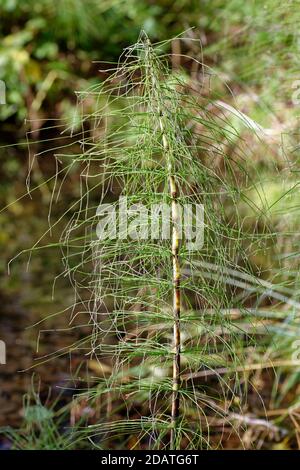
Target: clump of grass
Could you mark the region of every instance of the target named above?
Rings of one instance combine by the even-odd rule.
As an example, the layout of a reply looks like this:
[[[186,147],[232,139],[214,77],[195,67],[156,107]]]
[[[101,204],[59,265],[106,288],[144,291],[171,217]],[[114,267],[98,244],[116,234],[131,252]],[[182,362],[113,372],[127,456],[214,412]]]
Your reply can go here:
[[[31,390],[23,397],[23,421],[19,429],[15,429],[11,427],[0,428],[0,434],[8,439],[9,444],[13,450],[59,450],[84,448],[84,442],[78,446],[74,438],[76,429],[83,424],[84,419],[81,419],[75,426],[71,427],[70,423],[69,406],[60,406],[61,394],[55,400],[42,402],[40,397],[39,388],[33,379]]]

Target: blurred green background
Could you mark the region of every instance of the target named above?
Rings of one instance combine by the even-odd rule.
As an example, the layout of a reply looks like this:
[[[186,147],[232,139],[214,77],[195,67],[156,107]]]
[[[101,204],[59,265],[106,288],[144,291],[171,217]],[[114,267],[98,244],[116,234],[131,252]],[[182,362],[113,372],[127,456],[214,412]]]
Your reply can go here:
[[[232,152],[239,141],[252,149],[253,178],[262,183],[274,230],[282,230],[276,250],[288,263],[281,266],[270,248],[249,260],[265,280],[277,279],[293,290],[296,300],[298,295],[298,255],[299,241],[295,235],[299,227],[295,221],[300,200],[297,190],[292,192],[288,199],[281,199],[297,184],[298,144],[298,111],[292,97],[299,74],[300,56],[299,26],[300,12],[298,0],[283,3],[276,0],[244,2],[240,0],[100,0],[0,0],[0,79],[6,84],[6,105],[0,105],[1,140],[0,145],[1,179],[0,200],[3,209],[0,214],[0,257],[1,334],[7,342],[10,360],[3,374],[0,408],[4,410],[2,424],[18,424],[22,416],[22,395],[29,389],[30,375],[17,376],[16,371],[30,366],[35,355],[38,327],[29,331],[24,328],[52,312],[71,304],[73,293],[66,280],[59,279],[54,302],[52,296],[52,281],[61,271],[59,250],[50,250],[32,258],[27,270],[28,255],[18,257],[11,265],[10,276],[7,268],[9,261],[21,251],[30,248],[48,228],[48,212],[53,182],[43,185],[55,172],[52,149],[67,144],[63,131],[71,122],[75,128],[79,122],[76,94],[102,81],[111,62],[116,62],[124,49],[136,41],[143,29],[154,43],[182,35],[182,40],[175,39],[166,45],[166,51],[183,56],[177,60],[175,54],[170,67],[182,67],[190,73],[194,72],[190,56],[205,64],[205,77],[200,73],[198,79],[204,94],[211,93],[211,100],[221,100],[241,111],[265,130],[263,137],[254,140],[241,120],[232,112],[226,113],[226,119],[237,130],[232,142]],[[75,168],[69,176],[53,215],[61,213],[79,193],[79,174]],[[46,353],[67,344],[72,338],[59,338],[50,332],[39,353]],[[66,362],[41,372],[45,383],[53,384],[60,381]],[[278,403],[294,388],[290,401],[296,400],[298,369],[289,377]],[[58,239],[61,227],[58,223],[51,237],[47,233],[44,244]],[[26,194],[26,180],[32,164],[30,189],[39,186],[30,196]],[[248,190],[251,198],[258,207],[263,203]],[[284,343],[283,356],[289,355],[290,342]],[[38,161],[32,159],[37,152],[43,155]],[[284,277],[285,269],[290,269],[291,276]],[[257,222],[249,216],[250,223],[254,228]],[[95,103],[89,102],[87,111],[92,110]],[[285,236],[292,226],[293,236]],[[53,325],[50,320],[45,327]]]

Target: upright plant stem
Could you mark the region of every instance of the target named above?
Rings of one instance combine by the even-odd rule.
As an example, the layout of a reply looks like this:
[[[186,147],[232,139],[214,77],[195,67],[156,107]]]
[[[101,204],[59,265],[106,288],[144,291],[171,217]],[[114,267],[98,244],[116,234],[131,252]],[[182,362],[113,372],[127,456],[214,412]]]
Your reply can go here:
[[[180,277],[179,248],[179,242],[178,229],[176,225],[178,220],[178,214],[177,191],[175,179],[171,174],[169,178],[169,183],[172,201],[172,246],[173,268],[173,313],[174,325],[173,329],[174,345],[173,372],[172,403],[172,408],[171,417],[172,421],[171,436],[171,446],[173,450],[176,446],[177,429],[177,421],[179,416],[180,402],[179,388],[180,384],[180,362],[181,358],[180,343],[180,310],[181,306]]]
[[[179,243],[179,223],[178,194],[173,164],[172,151],[170,147],[166,130],[163,99],[161,99],[157,77],[149,66],[151,78],[159,119],[159,124],[162,137],[162,141],[167,161],[169,193],[171,198],[171,214],[172,236],[172,262],[173,268],[172,272],[173,294],[173,344],[174,350],[173,363],[172,386],[171,411],[171,426],[170,447],[173,451],[177,446],[177,427],[180,410],[180,395],[179,391],[181,366],[180,325],[181,297],[180,278]],[[151,63],[152,50],[150,41],[146,39],[146,54],[147,58],[146,63]]]
[[[181,302],[180,279],[179,241],[179,233],[178,229],[179,215],[177,197],[178,197],[175,177],[173,173],[170,150],[165,132],[163,120],[161,113],[160,114],[160,127],[162,134],[163,146],[168,159],[168,175],[169,190],[171,198],[172,247],[173,277],[173,318],[174,322],[173,331],[174,355],[173,360],[173,373],[172,396],[171,423],[171,432],[170,445],[171,449],[175,449],[177,440],[177,425],[180,409],[180,396],[179,392],[180,380],[180,363],[181,359],[180,338],[180,318]]]

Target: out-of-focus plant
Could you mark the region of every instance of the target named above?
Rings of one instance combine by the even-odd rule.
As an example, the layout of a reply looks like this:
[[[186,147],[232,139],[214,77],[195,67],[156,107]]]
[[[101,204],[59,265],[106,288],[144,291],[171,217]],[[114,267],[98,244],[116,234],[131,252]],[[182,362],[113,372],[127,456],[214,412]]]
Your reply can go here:
[[[100,2],[96,0],[62,0],[59,5],[53,0],[42,0],[38,3],[32,0],[24,1],[3,0],[0,6],[1,17],[0,34],[1,39],[0,56],[0,79],[5,80],[7,91],[7,105],[0,108],[0,119],[4,120],[14,115],[21,122],[25,117],[34,120],[45,116],[37,112],[50,105],[48,101],[44,106],[43,101],[50,96],[52,116],[54,112],[54,104],[65,98],[72,89],[80,89],[80,77],[90,78],[91,74],[91,60],[114,59],[119,55],[121,49],[134,41],[142,27],[152,38],[163,38],[173,30],[177,33],[181,31],[196,6],[190,11],[190,2],[183,1],[170,3],[163,1],[157,3],[119,0],[107,0]],[[61,110],[58,106],[56,115],[61,116]],[[69,103],[73,102],[69,96]],[[49,117],[48,110],[45,117]],[[180,21],[177,19],[180,12]]]

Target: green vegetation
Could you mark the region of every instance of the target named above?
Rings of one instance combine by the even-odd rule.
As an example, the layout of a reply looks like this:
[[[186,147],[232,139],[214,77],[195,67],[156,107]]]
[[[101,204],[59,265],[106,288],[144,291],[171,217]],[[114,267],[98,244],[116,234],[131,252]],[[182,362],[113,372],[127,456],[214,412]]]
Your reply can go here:
[[[4,207],[0,219],[6,228],[0,234],[0,246],[7,248],[0,267],[5,272],[7,262],[21,252],[10,265],[11,275],[1,282],[1,289],[10,294],[18,292],[26,309],[36,311],[31,323],[37,323],[34,332],[56,330],[55,337],[67,331],[71,338],[37,358],[39,367],[68,357],[71,372],[66,383],[75,382],[77,389],[45,401],[43,393],[34,392],[26,402],[23,423],[19,429],[6,428],[5,435],[15,448],[179,449],[255,448],[290,449],[298,447],[299,374],[300,370],[299,321],[299,221],[297,76],[299,59],[298,2],[221,0],[197,2],[178,1],[64,0],[58,9],[54,0],[28,1],[2,1],[0,77],[7,85],[7,105],[1,105],[3,184],[0,195]],[[167,203],[175,209],[168,215],[173,239],[151,239],[136,233],[135,239],[118,237],[98,240],[99,204],[108,203],[117,210],[120,196],[127,197],[128,205],[141,205],[150,210],[153,204]],[[204,205],[204,245],[190,251],[187,239],[178,240],[175,221],[179,207],[187,203]],[[22,284],[28,256],[32,277],[27,295]],[[51,287],[55,278],[55,309]],[[189,227],[199,229],[193,217]]]

